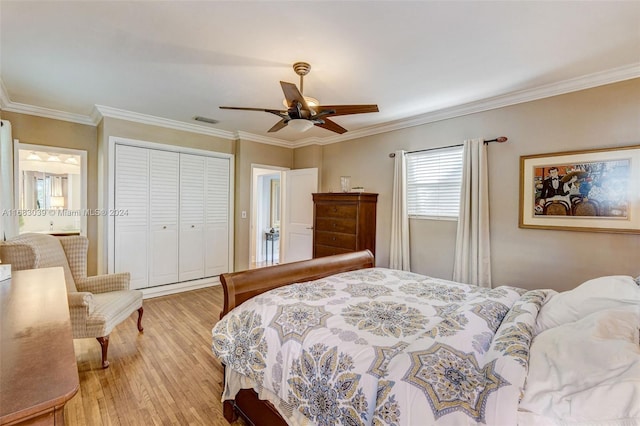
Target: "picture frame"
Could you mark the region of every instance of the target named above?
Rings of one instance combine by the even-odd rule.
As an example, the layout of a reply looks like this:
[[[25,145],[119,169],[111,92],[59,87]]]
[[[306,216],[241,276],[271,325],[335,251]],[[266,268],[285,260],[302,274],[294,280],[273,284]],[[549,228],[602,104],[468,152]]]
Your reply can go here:
[[[616,233],[640,233],[640,145],[520,156],[520,183],[519,228],[527,228]]]

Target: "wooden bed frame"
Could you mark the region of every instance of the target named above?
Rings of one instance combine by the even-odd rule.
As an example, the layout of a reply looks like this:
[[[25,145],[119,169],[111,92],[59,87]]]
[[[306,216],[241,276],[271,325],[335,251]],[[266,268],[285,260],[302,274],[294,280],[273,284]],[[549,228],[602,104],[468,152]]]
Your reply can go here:
[[[375,263],[373,254],[368,250],[348,253],[256,269],[232,273],[222,274],[220,278],[224,292],[224,307],[220,316],[221,318],[234,308],[250,298],[272,289],[295,283],[315,280],[339,273],[373,267]],[[287,424],[272,404],[267,401],[259,399],[257,393],[251,389],[243,389],[236,395],[235,400],[227,400],[223,402],[223,412],[225,419],[231,423],[240,416],[251,424],[275,426]]]

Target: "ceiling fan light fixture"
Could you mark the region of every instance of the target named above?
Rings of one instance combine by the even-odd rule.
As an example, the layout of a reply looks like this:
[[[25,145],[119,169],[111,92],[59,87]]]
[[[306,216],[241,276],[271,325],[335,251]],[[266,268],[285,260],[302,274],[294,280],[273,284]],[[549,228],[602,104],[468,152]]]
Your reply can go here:
[[[307,131],[315,125],[310,121],[305,119],[293,119],[288,122],[288,126],[289,126],[294,130],[298,132],[305,132]]]

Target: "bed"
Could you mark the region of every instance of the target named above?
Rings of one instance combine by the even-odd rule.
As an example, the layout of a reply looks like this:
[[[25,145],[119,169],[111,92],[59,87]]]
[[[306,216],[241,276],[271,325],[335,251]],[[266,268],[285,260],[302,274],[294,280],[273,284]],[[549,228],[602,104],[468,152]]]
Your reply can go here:
[[[239,415],[256,425],[314,424],[387,425],[475,425],[584,424],[589,421],[609,425],[640,425],[640,352],[638,330],[640,323],[640,286],[629,276],[604,277],[586,282],[570,292],[558,293],[552,290],[526,290],[508,286],[486,289],[396,270],[374,267],[374,257],[368,250],[222,275],[225,305],[220,320],[212,329],[212,350],[225,367],[225,388],[222,396],[224,417],[231,423]]]

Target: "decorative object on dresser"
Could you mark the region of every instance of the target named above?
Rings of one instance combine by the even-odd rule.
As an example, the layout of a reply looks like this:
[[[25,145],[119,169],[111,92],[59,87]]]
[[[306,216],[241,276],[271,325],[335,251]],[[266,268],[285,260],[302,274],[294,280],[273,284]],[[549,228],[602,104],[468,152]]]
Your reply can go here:
[[[141,320],[143,314],[142,299],[142,292],[138,290],[130,290],[130,276],[128,272],[87,277],[87,261],[88,239],[82,236],[55,237],[47,234],[25,233],[0,244],[0,257],[4,262],[11,263],[13,272],[22,270],[55,267],[62,267],[66,284],[73,338],[96,338],[102,347],[102,367],[106,369],[109,365],[107,358],[109,335],[113,328],[137,310],[138,314],[137,329],[143,331]]]
[[[313,254],[314,258],[369,249],[375,255],[376,229],[376,210],[378,194],[372,193],[314,193],[313,197],[314,205],[314,233]]]

